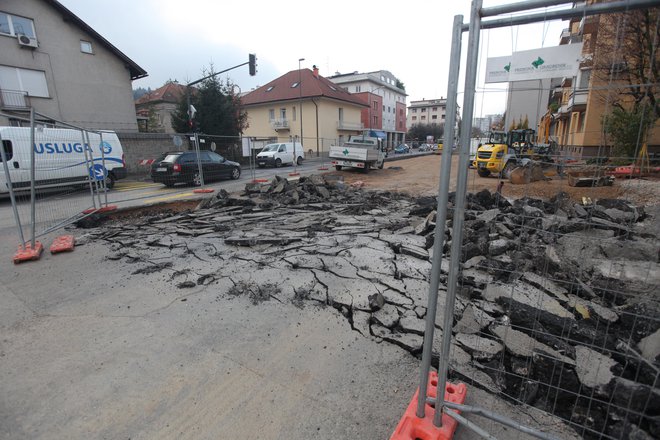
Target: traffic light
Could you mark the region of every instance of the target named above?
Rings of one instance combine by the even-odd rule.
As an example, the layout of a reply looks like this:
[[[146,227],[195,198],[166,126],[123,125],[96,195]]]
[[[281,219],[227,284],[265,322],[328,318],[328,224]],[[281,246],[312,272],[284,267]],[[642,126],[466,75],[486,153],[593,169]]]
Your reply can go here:
[[[249,54],[249,72],[250,76],[255,76],[257,71],[256,68],[256,55],[254,54]]]

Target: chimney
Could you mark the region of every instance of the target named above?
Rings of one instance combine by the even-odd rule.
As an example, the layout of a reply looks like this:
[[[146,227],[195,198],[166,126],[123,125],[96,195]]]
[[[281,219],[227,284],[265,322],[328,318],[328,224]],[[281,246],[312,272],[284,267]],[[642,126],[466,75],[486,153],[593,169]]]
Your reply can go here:
[[[318,78],[319,76],[319,70],[317,66],[315,65],[313,65],[313,73],[314,77]]]

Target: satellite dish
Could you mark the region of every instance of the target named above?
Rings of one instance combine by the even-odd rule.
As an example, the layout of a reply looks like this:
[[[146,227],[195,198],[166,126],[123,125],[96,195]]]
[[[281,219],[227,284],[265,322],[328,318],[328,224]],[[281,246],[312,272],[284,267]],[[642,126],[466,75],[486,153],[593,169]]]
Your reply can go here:
[[[178,148],[182,148],[181,147],[183,144],[183,142],[180,136],[173,136],[172,140],[173,140],[174,145]]]
[[[210,147],[211,151],[215,152],[217,147],[215,142],[212,142]]]

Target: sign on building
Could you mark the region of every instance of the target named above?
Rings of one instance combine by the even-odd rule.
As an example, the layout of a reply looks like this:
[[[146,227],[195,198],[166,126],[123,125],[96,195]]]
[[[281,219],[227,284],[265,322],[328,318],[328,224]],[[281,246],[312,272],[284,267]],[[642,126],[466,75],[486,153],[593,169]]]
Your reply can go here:
[[[518,81],[570,77],[576,76],[578,71],[581,59],[582,43],[579,43],[515,52],[510,56],[487,58],[485,83],[511,82]]]

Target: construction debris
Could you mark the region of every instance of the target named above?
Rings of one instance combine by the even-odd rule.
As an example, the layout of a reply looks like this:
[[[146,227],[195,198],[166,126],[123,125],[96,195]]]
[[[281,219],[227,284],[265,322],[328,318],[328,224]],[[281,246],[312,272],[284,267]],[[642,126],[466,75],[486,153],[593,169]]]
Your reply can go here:
[[[450,376],[493,392],[511,396],[577,423],[589,423],[590,428],[613,436],[621,427],[606,396],[611,394],[623,407],[626,396],[648,404],[626,422],[636,430],[655,436],[660,434],[660,401],[657,397],[659,310],[656,290],[660,280],[657,248],[660,231],[636,227],[648,217],[643,208],[618,200],[600,200],[586,206],[574,205],[563,193],[548,201],[527,198],[511,201],[485,190],[468,196],[461,260],[460,291],[455,306],[455,320],[449,329],[442,329],[447,265],[443,262],[436,326],[435,363],[442,331],[453,331]],[[344,185],[341,180],[326,181],[323,176],[309,176],[292,183],[280,177],[264,184],[248,184],[239,198],[220,191],[195,210],[110,222],[85,232],[88,239],[105,241],[111,249],[108,258],[120,260],[134,276],[169,275],[174,287],[212,291],[228,301],[245,294],[255,306],[270,299],[298,307],[329,306],[346,317],[347,325],[367,338],[396,345],[419,357],[423,341],[436,216],[433,197],[414,198],[395,193],[366,191]],[[444,253],[448,251],[452,237],[446,226]],[[448,210],[454,210],[452,193]]]

